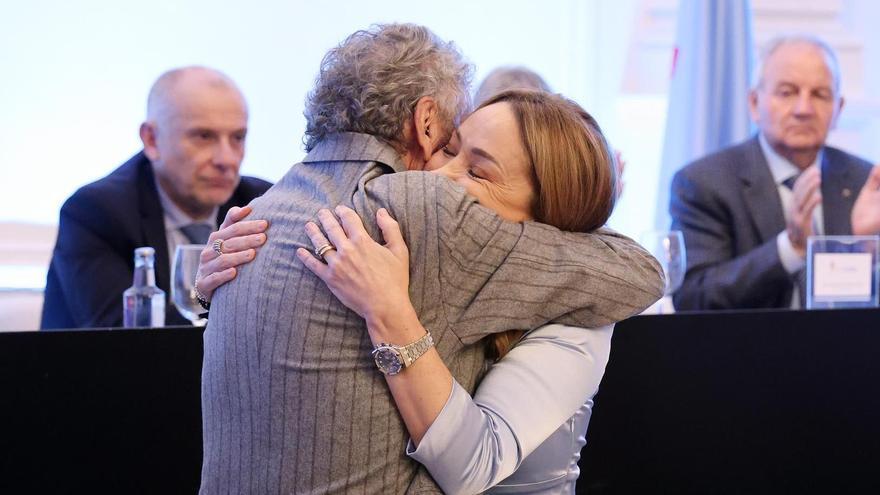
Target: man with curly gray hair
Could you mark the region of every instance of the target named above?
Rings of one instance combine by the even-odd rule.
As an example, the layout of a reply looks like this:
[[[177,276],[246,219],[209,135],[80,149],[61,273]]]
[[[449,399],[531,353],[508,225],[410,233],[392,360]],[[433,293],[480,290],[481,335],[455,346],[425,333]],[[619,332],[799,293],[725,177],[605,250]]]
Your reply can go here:
[[[443,42],[427,29],[419,26],[403,24],[356,32],[324,57],[315,88],[307,98],[305,114],[307,122],[305,145],[306,151],[312,151],[318,143],[329,136],[345,132],[369,134],[389,144],[399,152],[408,170],[422,170],[424,164],[437,149],[448,142],[453,130],[469,107],[468,89],[473,71],[472,66],[464,60],[452,43]]]
[[[294,255],[296,248],[312,246],[304,225],[338,204],[351,207],[362,217],[372,238],[382,238],[373,220],[382,207],[397,219],[410,249],[410,289],[413,305],[429,334],[415,343],[399,342],[411,363],[434,344],[456,381],[471,394],[485,368],[483,337],[515,328],[535,328],[551,321],[593,329],[630,316],[635,307],[606,297],[587,297],[585,290],[559,290],[560,285],[582,287],[585,276],[604,288],[621,287],[620,299],[647,306],[660,295],[660,275],[652,258],[628,238],[605,232],[581,235],[503,220],[488,208],[480,207],[462,188],[438,174],[417,172],[446,141],[468,106],[467,87],[472,70],[452,44],[442,41],[424,27],[395,23],[357,32],[327,54],[307,103],[306,157],[261,198],[251,203],[254,217],[269,220],[268,239],[255,260],[239,268],[237,278],[213,293],[210,323],[204,335],[202,390],[204,446],[201,493],[440,493],[427,472],[406,456],[407,433],[377,365],[386,371],[371,343],[364,320],[346,307]],[[562,274],[546,260],[557,260],[570,275]],[[334,247],[328,244],[316,250],[318,258]],[[606,273],[609,264],[621,269],[613,275]],[[540,301],[539,309],[523,300]]]

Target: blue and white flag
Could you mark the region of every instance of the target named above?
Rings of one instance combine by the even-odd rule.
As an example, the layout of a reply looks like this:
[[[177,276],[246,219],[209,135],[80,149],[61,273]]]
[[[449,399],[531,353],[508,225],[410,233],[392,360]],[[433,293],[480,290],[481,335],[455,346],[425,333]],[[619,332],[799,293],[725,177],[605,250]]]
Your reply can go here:
[[[668,212],[670,184],[673,175],[679,168],[696,159],[747,138],[752,131],[748,108],[748,95],[753,64],[753,43],[750,0],[681,0],[678,13],[676,43],[660,174],[655,226],[661,230],[668,229],[670,224]]]

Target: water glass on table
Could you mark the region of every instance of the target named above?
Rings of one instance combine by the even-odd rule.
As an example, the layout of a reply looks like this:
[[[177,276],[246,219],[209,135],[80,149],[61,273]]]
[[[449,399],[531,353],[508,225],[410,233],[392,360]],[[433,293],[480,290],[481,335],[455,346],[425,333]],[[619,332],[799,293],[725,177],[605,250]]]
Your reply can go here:
[[[642,245],[658,260],[665,274],[665,288],[663,297],[645,313],[653,312],[661,314],[674,313],[674,307],[672,301],[672,294],[681,287],[686,269],[686,251],[682,232],[677,230],[669,231],[652,231],[644,234],[641,238]]]
[[[189,320],[196,326],[203,326],[207,323],[207,319],[199,317],[205,312],[196,298],[195,283],[201,253],[205,245],[178,245],[175,252],[174,262],[172,268],[172,282],[171,287],[172,301],[182,315]]]

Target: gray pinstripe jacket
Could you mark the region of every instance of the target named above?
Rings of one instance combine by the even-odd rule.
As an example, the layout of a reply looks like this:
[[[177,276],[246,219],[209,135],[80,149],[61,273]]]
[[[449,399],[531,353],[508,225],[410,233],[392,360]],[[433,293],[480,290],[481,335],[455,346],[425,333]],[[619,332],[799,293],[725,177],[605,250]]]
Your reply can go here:
[[[655,260],[630,239],[605,229],[593,234],[564,233],[540,223],[507,223],[469,197],[459,186],[434,174],[406,170],[394,149],[369,135],[346,133],[326,138],[262,197],[252,202],[254,218],[269,219],[268,241],[254,261],[240,269],[237,279],[215,292],[209,325],[205,333],[202,391],[204,447],[201,493],[439,493],[426,471],[405,456],[406,432],[382,376],[370,358],[371,344],[362,319],[342,305],[293,255],[296,247],[311,247],[302,227],[322,208],[344,203],[359,212],[373,238],[382,239],[373,221],[376,209],[384,206],[400,224],[411,253],[410,296],[423,324],[434,336],[438,350],[457,381],[471,393],[484,369],[483,336],[511,329],[531,329],[551,321],[584,327],[600,327],[642,311],[662,294],[662,275]]]

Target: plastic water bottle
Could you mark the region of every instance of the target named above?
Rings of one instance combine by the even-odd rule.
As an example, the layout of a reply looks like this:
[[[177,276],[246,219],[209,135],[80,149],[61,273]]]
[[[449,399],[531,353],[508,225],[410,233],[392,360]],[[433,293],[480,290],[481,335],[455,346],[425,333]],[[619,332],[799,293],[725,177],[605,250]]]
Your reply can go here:
[[[135,266],[133,280],[133,286],[127,289],[123,295],[123,307],[124,317],[123,326],[127,328],[140,327],[159,327],[164,326],[165,318],[165,292],[157,287],[155,281],[154,259],[155,251],[152,247],[141,247],[134,250],[134,258]]]

